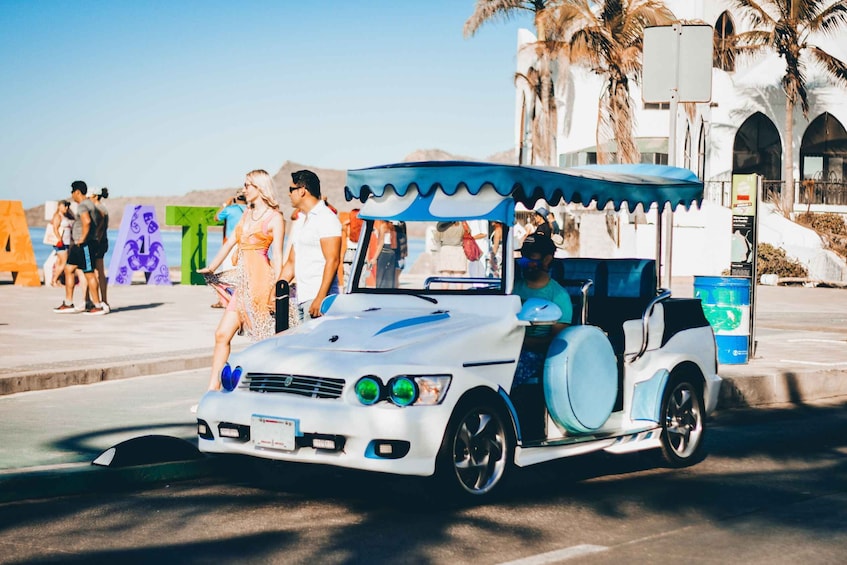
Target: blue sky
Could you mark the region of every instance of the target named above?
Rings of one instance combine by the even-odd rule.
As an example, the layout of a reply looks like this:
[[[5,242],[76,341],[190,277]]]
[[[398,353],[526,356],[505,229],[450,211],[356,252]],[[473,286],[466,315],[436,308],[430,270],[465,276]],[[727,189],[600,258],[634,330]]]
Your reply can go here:
[[[93,188],[108,186],[113,195],[164,195],[239,185],[246,171],[263,167],[273,174],[287,160],[319,167],[347,169],[399,161],[416,149],[436,148],[480,159],[513,146],[515,48],[518,27],[531,27],[529,15],[507,22],[490,22],[471,39],[464,39],[461,28],[475,6],[475,0],[269,0],[265,1],[125,0],[0,0],[0,199],[22,199],[26,208],[67,195],[71,181],[82,178]]]

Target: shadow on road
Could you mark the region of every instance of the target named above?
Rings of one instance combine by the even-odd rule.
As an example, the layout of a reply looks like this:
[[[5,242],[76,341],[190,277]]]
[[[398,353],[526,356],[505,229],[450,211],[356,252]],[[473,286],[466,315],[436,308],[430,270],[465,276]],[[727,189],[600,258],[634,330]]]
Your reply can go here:
[[[141,493],[108,493],[0,505],[0,534],[9,535],[39,531],[56,539],[79,540],[59,556],[49,554],[49,542],[17,563],[147,562],[177,559],[181,562],[294,560],[329,562],[423,562],[471,531],[467,544],[482,547],[492,536],[522,545],[543,534],[524,517],[541,514],[547,520],[573,520],[575,531],[584,517],[602,518],[629,527],[646,512],[656,512],[683,525],[699,517],[719,528],[733,529],[735,518],[751,521],[765,533],[774,527],[808,529],[811,536],[842,535],[843,524],[817,520],[808,526],[777,511],[761,511],[847,491],[847,402],[830,405],[722,413],[712,422],[706,439],[709,457],[694,468],[673,470],[660,467],[651,453],[620,456],[595,454],[514,470],[512,481],[500,492],[478,507],[433,503],[434,481],[302,464],[272,464],[239,457],[219,458],[215,476],[181,485],[159,485]],[[108,531],[109,544],[85,543],[93,518],[101,535]],[[115,541],[142,530],[146,543],[135,549]],[[61,530],[47,526],[64,517],[71,523],[77,516],[89,517]],[[76,436],[61,443],[67,447],[82,445],[87,436]],[[577,536],[560,540],[562,546],[579,542]],[[471,562],[471,553],[452,559]],[[309,539],[320,539],[311,554]],[[450,555],[441,554],[441,561],[451,560]]]

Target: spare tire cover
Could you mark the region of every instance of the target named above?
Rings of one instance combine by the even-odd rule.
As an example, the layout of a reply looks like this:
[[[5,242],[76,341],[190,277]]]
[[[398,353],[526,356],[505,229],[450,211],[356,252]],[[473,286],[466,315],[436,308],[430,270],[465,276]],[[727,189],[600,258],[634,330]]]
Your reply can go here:
[[[586,433],[597,429],[604,424],[612,412],[617,395],[618,381],[617,361],[611,345],[605,333],[597,327],[584,325],[567,327],[554,338],[548,350],[544,371],[544,390],[547,407],[554,422],[565,431],[575,433]]]

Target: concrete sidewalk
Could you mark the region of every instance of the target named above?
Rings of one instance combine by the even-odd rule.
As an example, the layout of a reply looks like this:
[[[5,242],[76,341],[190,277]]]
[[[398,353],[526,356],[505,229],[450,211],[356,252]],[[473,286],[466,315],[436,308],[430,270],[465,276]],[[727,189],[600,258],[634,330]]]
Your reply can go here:
[[[0,422],[10,435],[28,435],[17,442],[26,453],[9,453],[0,469],[0,501],[85,491],[94,485],[173,480],[208,474],[215,463],[204,459],[184,465],[168,463],[131,470],[114,470],[86,465],[91,449],[82,454],[71,440],[120,426],[138,436],[161,433],[164,424],[175,425],[174,437],[194,438],[193,417],[188,410],[205,388],[205,370],[210,364],[214,331],[222,312],[209,306],[215,299],[210,288],[199,286],[150,286],[139,284],[108,289],[113,312],[105,316],[52,313],[62,300],[62,289],[17,287],[0,278],[0,403],[23,398],[32,408],[13,423],[3,419],[16,417],[0,409]],[[847,289],[759,286],[755,356],[745,365],[721,365],[718,372],[724,379],[718,408],[757,408],[785,403],[802,404],[847,395]],[[151,388],[173,387],[162,401],[143,400],[146,378],[129,387],[122,385],[98,401],[94,389],[81,386],[62,392],[65,387],[162,374],[174,375]],[[43,421],[47,391],[37,398],[16,394],[50,389],[49,414],[55,422],[73,421],[71,407],[88,401],[84,422],[74,421],[76,427],[27,433]],[[693,282],[691,278],[674,280],[674,296],[692,296]],[[236,336],[232,347],[237,350],[249,345],[249,339]],[[194,369],[189,379],[176,373]]]

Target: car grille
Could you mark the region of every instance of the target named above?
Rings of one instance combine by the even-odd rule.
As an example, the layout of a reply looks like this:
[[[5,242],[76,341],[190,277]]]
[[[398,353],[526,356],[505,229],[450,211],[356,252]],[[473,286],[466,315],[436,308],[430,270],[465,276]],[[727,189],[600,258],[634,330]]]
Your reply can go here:
[[[344,379],[338,379],[300,375],[256,373],[247,373],[238,387],[248,389],[253,392],[294,394],[314,398],[340,398],[345,383]]]

